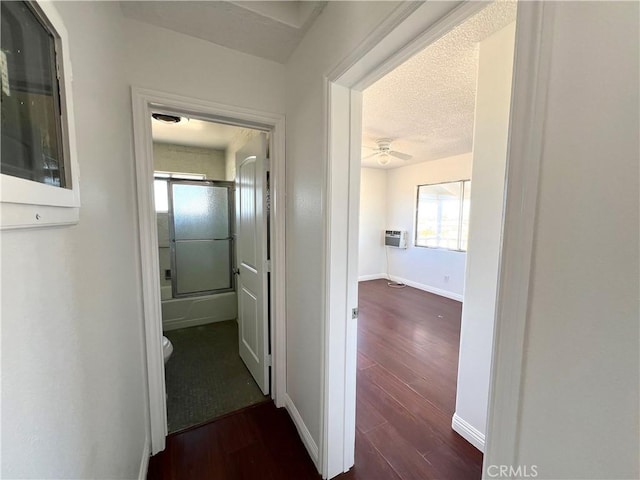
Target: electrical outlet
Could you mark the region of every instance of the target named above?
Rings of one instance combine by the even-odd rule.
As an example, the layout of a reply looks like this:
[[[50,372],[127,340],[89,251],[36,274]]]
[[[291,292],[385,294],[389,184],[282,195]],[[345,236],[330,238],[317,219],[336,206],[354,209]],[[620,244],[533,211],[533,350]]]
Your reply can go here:
[[[448,283],[450,279],[450,275],[445,275],[444,278],[444,282],[447,283]]]

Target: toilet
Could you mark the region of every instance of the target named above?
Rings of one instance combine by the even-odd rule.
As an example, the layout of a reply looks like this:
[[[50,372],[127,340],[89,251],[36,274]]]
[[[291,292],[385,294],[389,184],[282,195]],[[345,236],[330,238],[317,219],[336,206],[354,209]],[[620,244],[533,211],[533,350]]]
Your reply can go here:
[[[162,340],[162,347],[163,351],[164,363],[166,364],[173,352],[173,346],[169,339],[163,335]]]

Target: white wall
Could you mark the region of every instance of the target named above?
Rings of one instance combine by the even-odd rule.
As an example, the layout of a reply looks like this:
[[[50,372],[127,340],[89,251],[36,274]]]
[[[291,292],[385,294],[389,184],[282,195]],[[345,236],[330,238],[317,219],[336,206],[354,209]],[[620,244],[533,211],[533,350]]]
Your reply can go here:
[[[235,181],[236,173],[236,153],[251,139],[260,134],[260,131],[243,128],[238,131],[229,144],[225,152],[225,177],[227,181]]]
[[[146,435],[142,361],[142,315],[132,153],[130,96],[121,56],[125,48],[118,3],[62,2],[55,3],[66,25],[70,41],[82,207],[78,226],[2,232],[2,478],[137,478]]]
[[[638,455],[640,450],[639,413],[639,250],[639,88],[639,3],[562,2],[555,4],[556,16],[552,34],[553,47],[536,222],[522,391],[522,406],[517,445],[517,462],[537,465],[540,479],[640,478]]]
[[[461,155],[425,162],[388,170],[387,195],[388,200],[387,215],[387,228],[407,231],[409,236],[407,249],[388,248],[389,272],[392,278],[416,287],[462,301],[464,289],[464,280],[466,253],[433,248],[415,247],[415,222],[417,186],[421,184],[438,183],[472,178],[472,165],[473,157],[471,153]],[[475,196],[475,185],[472,191]],[[474,195],[472,202],[476,201]]]
[[[143,370],[142,315],[132,143],[130,84],[275,113],[284,113],[284,66],[172,32],[123,18],[117,2],[61,2],[57,3],[70,34],[82,200],[79,225],[70,227],[2,232],[2,439],[2,476],[9,478],[137,478],[145,444],[147,419]]]
[[[495,310],[501,242],[504,190],[512,80],[515,31],[515,22],[480,42],[473,145],[472,198],[471,204],[465,290],[462,314],[460,349],[454,428],[468,438],[469,432],[460,428],[460,421],[467,424],[483,439],[486,431],[486,419],[489,391]]]
[[[299,412],[313,442],[318,445],[321,433],[322,355],[325,265],[323,260],[324,224],[324,183],[326,164],[327,126],[324,77],[349,53],[360,44],[364,37],[398,5],[393,2],[329,2],[291,57],[286,66],[287,116],[287,205],[287,390],[289,396]]]
[[[246,54],[202,40],[130,19],[124,18],[126,40],[127,70],[129,81],[133,85],[210,101],[274,113],[284,113],[284,78],[285,70],[283,65]]]
[[[210,180],[225,180],[225,151],[221,150],[154,142],[153,145],[153,160],[155,170],[162,171],[203,174]]]
[[[384,245],[384,232],[387,222],[387,171],[383,169],[367,168],[361,168],[359,231],[359,280],[366,280],[376,278],[383,278],[386,274],[386,263]]]

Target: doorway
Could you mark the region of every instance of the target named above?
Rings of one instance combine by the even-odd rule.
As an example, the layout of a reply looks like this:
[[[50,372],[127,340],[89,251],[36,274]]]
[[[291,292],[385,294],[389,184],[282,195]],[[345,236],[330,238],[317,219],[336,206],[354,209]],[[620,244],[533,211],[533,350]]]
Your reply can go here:
[[[265,169],[267,134],[260,131],[170,114],[166,111],[152,113],[155,209],[158,222],[159,263],[168,432],[175,433],[267,399],[270,389],[267,372],[255,371],[256,362],[261,366],[269,352],[267,296],[269,274],[261,266],[269,256],[265,229],[270,213],[262,199],[268,195],[268,173]],[[250,318],[238,302],[246,288],[239,270],[247,263],[239,258],[247,238],[257,238],[256,245],[263,246],[252,269],[265,280],[250,294],[262,303]],[[243,152],[256,138],[260,142],[251,160],[260,163],[255,175],[259,181],[250,184],[246,181],[235,182],[238,157],[243,165],[247,154]],[[255,210],[265,221],[252,223],[256,228],[247,233],[240,210],[244,204],[241,192],[236,195],[236,185],[258,206]]]
[[[472,417],[471,412],[486,411],[489,379],[490,344],[481,343],[481,331],[469,336],[469,329],[486,320],[483,329],[491,333],[493,312],[478,316],[478,297],[496,297],[498,258],[486,252],[498,251],[501,225],[516,9],[515,2],[494,2],[465,20],[363,91],[362,152],[360,191],[358,358],[356,405],[356,474],[374,460],[366,455],[373,449],[403,479],[408,468],[426,477],[481,478],[482,453],[485,416]],[[472,426],[479,435],[471,436],[459,424]],[[471,364],[475,377],[471,383],[467,377]],[[480,292],[493,282],[493,293]],[[484,285],[477,285],[475,277],[482,276]],[[478,265],[478,259],[493,259]],[[487,143],[494,148],[487,155]]]
[[[330,288],[327,293],[327,323],[329,331],[345,332],[339,339],[330,336],[325,346],[325,411],[340,411],[344,416],[325,417],[325,438],[341,438],[344,444],[323,454],[324,474],[329,478],[351,467],[354,459],[352,446],[355,435],[355,386],[357,350],[356,334],[358,320],[352,321],[357,315],[357,264],[359,184],[362,96],[362,90],[475,13],[484,6],[470,2],[452,7],[446,15],[434,11],[426,4],[418,6],[406,15],[407,20],[391,28],[393,35],[383,28],[369,39],[375,46],[358,54],[358,59],[337,67],[328,80],[329,100],[329,163],[328,174],[329,196],[327,204],[329,229],[327,237],[330,253],[327,259],[328,285],[347,285],[346,291]],[[517,428],[519,379],[522,362],[525,314],[530,264],[532,218],[522,213],[534,211],[541,139],[540,123],[545,106],[545,82],[550,54],[543,30],[545,25],[552,24],[553,9],[538,3],[521,3],[518,7],[511,112],[508,137],[505,206],[503,214],[503,231],[499,250],[500,262],[491,366],[491,384],[487,422],[488,440],[485,450],[485,464],[513,462],[513,439]],[[337,264],[347,265],[347,272],[331,267]],[[343,356],[337,357],[334,350],[339,343]],[[338,207],[346,203],[350,206],[347,212]],[[334,396],[344,392],[345,402]]]
[[[199,318],[181,318],[166,331],[169,337],[181,327],[196,329],[217,328],[224,325],[223,317],[240,311],[236,346],[248,346],[248,355],[257,360],[262,368],[261,376],[252,371],[258,395],[267,394],[281,407],[284,377],[284,230],[284,117],[163,93],[133,88],[133,102],[139,215],[149,402],[150,453],[154,454],[164,449],[167,432],[167,384],[164,373],[163,338],[163,313],[160,279],[166,272],[160,269],[157,218],[153,187],[155,172],[164,173],[154,167],[152,114],[158,114],[189,119],[194,122],[209,122],[256,131],[264,153],[246,152],[243,147],[252,143],[246,137],[237,150],[232,170],[249,158],[261,162],[248,171],[254,175],[253,186],[259,185],[264,195],[233,187],[228,180],[171,178],[171,171],[167,180],[169,207],[173,212],[169,226],[171,262],[171,300],[204,299],[209,302],[217,300],[219,308],[206,309],[221,322],[198,325]],[[242,204],[258,205],[257,197],[269,199],[268,205],[262,204],[252,214],[261,218],[262,228],[253,252],[260,250],[259,254],[248,257],[242,255],[243,243],[234,237],[232,229],[238,229],[237,213],[240,219],[248,215]],[[192,227],[191,220],[206,211],[203,207],[217,203],[227,207],[227,218],[218,214],[226,209],[211,208],[211,225],[218,225],[222,233]],[[246,264],[266,280],[260,284],[261,293],[244,287],[236,266]],[[246,301],[237,303],[222,299],[224,295],[236,297],[237,286],[243,291],[248,290],[256,302],[248,307]],[[216,274],[201,267],[206,256],[218,259],[215,264],[224,266]],[[223,334],[203,332],[193,340],[198,341],[207,336],[221,338]],[[185,207],[186,215],[179,217],[176,207]],[[203,196],[204,202],[192,203],[197,195]],[[267,178],[268,169],[269,185],[255,179]],[[184,275],[190,268],[196,275]],[[246,174],[242,184],[246,184],[250,176]],[[269,223],[265,212],[268,207],[270,216]],[[267,249],[268,238],[273,248]],[[169,290],[165,287],[165,299]],[[232,188],[236,191],[229,197]]]

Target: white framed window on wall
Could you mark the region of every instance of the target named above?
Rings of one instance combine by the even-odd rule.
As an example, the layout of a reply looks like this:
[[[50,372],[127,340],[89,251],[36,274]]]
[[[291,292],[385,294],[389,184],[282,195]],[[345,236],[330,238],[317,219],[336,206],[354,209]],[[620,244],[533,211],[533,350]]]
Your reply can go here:
[[[415,245],[421,247],[439,248],[460,251],[467,251],[469,223],[469,216],[471,196],[471,180],[461,180],[427,185],[418,185],[417,190],[416,217]]]
[[[71,89],[71,67],[67,34],[62,19],[51,2],[1,2],[0,64],[1,76],[1,141],[0,182],[1,228],[19,228],[71,224],[78,222],[80,205],[79,182]]]

